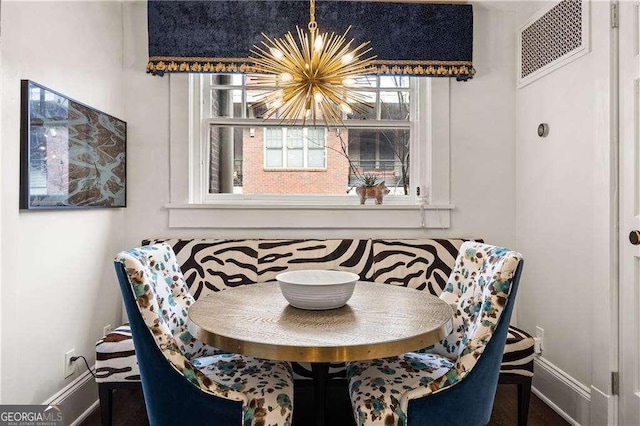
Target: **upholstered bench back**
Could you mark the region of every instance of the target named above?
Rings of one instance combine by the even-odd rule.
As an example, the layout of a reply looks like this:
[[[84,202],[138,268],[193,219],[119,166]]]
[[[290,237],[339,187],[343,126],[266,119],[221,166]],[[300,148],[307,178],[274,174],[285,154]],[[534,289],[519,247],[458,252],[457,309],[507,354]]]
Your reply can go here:
[[[205,239],[146,239],[143,244],[166,242],[172,245],[191,292],[196,299],[204,294],[242,285],[275,280],[276,275],[284,271],[304,269],[336,269],[357,273],[362,281],[374,281],[426,290],[435,295],[439,295],[444,287],[455,261],[460,246],[466,240],[460,239],[415,239],[393,240],[348,239],[308,240],[227,240]]]

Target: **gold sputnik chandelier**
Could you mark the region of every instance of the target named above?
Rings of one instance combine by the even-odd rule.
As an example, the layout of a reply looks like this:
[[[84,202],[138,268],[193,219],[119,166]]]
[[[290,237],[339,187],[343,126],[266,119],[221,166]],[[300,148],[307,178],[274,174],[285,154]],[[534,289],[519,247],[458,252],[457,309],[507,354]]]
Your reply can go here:
[[[368,47],[369,41],[352,48],[354,40],[346,41],[346,37],[350,27],[342,35],[334,33],[320,33],[315,18],[315,0],[310,0],[310,20],[307,33],[296,26],[299,45],[290,31],[281,39],[273,39],[262,33],[266,41],[262,41],[260,46],[253,46],[250,57],[257,71],[262,73],[254,77],[257,87],[272,88],[258,104],[266,107],[265,119],[275,115],[283,121],[290,122],[312,119],[315,125],[317,118],[322,118],[327,126],[342,124],[342,114],[351,114],[355,111],[363,113],[369,108],[363,95],[354,90],[356,76],[367,72],[376,56],[364,57],[372,50]]]

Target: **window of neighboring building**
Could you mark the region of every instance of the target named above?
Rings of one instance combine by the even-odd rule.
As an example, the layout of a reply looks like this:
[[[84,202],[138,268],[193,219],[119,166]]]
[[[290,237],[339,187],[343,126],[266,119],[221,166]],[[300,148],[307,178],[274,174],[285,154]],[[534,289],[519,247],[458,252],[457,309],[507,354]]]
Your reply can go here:
[[[285,127],[281,128],[273,127],[264,128],[264,166],[268,169],[286,168],[293,169],[325,168],[325,153],[326,149],[325,142],[325,128],[291,127]]]

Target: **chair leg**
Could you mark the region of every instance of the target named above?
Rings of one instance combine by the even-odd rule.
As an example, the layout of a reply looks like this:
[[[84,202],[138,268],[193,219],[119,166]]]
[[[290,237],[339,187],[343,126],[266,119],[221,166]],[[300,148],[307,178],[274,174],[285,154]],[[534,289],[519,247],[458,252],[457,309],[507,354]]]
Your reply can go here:
[[[102,426],[112,426],[112,395],[113,389],[105,385],[99,385],[99,398],[100,404],[101,422]]]
[[[531,391],[532,380],[529,378],[517,384],[518,390],[518,426],[527,426],[529,406]]]

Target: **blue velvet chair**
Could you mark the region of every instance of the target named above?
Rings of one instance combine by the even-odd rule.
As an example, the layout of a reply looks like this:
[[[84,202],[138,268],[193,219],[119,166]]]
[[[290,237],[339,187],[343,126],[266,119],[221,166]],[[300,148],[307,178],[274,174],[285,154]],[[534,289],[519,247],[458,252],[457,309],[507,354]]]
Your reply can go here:
[[[292,420],[293,384],[291,367],[287,363],[267,361],[224,352],[204,344],[193,337],[187,329],[187,312],[194,299],[189,293],[171,246],[165,243],[137,248],[120,253],[116,258],[115,266],[131,328],[149,422],[153,425],[190,425],[205,424],[228,425],[290,425]]]
[[[476,242],[465,242],[460,249],[455,265],[441,298],[451,304],[454,314],[453,333],[437,344],[419,351],[389,358],[349,363],[347,367],[350,394],[356,422],[359,426],[368,425],[458,425],[463,426],[486,425],[490,420],[507,333],[523,263],[520,253]]]

